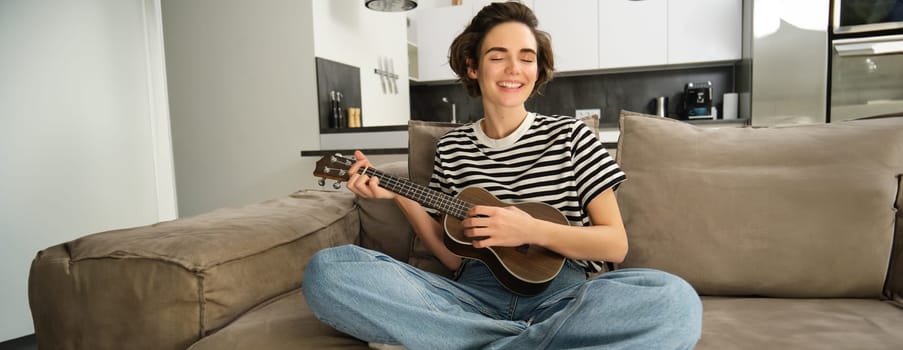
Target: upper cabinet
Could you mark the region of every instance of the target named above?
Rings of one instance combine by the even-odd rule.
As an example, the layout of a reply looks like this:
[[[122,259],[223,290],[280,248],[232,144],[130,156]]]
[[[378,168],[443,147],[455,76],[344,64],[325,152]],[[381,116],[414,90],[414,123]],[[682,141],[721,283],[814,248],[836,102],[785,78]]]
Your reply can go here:
[[[599,65],[599,39],[597,6],[608,1],[590,0],[534,0],[534,11],[540,22],[540,29],[550,34],[552,45],[556,70],[561,71],[573,71],[597,69]]]
[[[451,80],[456,78],[448,63],[448,50],[453,40],[465,27],[472,16],[471,6],[450,6],[444,7],[419,9],[417,14],[416,27],[417,32],[418,72],[418,81],[430,81]]]
[[[663,65],[668,63],[668,0],[628,1],[624,0],[599,1],[598,13],[598,32],[599,44],[598,48],[599,62],[598,68],[602,69],[638,66],[646,66]]]
[[[741,60],[742,40],[741,33],[742,11],[741,0],[668,0],[668,64],[674,64],[734,60]]]
[[[607,69],[623,69],[674,64],[699,64],[741,60],[741,0],[533,0],[522,2],[532,7],[540,22],[539,28],[551,34],[557,72],[571,72]],[[465,0],[463,5],[418,9],[416,23],[418,52],[419,80],[424,82],[456,79],[448,64],[448,49],[452,41],[482,7],[492,2],[491,0]]]

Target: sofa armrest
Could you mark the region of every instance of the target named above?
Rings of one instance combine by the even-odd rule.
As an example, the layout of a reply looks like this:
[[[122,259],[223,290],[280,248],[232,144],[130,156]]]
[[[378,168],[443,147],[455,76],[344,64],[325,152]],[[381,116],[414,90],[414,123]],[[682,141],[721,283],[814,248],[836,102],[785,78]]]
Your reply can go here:
[[[140,227],[94,234],[41,251],[33,261],[29,278],[29,297],[39,348],[44,349],[184,349],[210,332],[219,329],[260,303],[300,287],[304,268],[312,255],[322,248],[356,242],[359,235],[359,218],[353,195],[339,192],[302,191],[291,195],[239,208],[220,209],[206,214]]]

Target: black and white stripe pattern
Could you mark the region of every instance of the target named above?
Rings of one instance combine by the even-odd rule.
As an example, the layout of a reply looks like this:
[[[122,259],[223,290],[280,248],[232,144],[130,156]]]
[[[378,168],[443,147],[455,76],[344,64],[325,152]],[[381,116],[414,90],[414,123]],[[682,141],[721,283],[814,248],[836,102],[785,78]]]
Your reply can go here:
[[[587,125],[573,117],[548,116],[532,114],[524,122],[533,122],[522,134],[517,132],[499,145],[492,146],[480,141],[479,122],[463,126],[449,131],[438,142],[430,188],[454,196],[465,188],[474,186],[483,188],[504,202],[515,203],[526,201],[542,202],[554,207],[566,216],[571,225],[589,226],[590,222],[585,207],[597,196],[607,189],[615,187],[625,180],[625,175]],[[595,273],[601,268],[601,263],[580,261],[580,265]]]

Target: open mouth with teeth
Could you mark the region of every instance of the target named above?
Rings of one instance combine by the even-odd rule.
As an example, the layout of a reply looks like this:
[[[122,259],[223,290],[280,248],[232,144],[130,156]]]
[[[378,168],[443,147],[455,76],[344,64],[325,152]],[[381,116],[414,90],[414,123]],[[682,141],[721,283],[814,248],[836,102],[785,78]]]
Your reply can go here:
[[[521,83],[508,81],[502,81],[497,83],[497,85],[503,88],[508,89],[517,89],[521,88],[525,84]]]

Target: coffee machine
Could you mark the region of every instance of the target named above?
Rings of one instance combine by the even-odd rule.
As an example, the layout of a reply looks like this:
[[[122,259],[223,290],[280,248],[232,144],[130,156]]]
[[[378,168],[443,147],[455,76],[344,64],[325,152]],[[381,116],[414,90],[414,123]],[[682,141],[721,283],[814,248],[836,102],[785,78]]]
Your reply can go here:
[[[711,80],[704,82],[692,82],[685,85],[682,104],[682,110],[684,118],[689,120],[708,119],[713,119],[712,102],[713,92]]]

